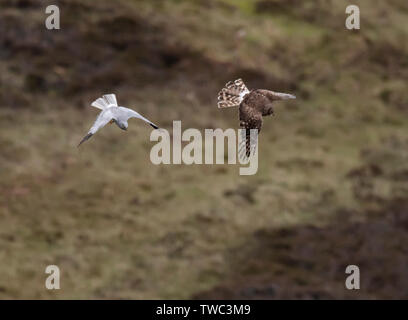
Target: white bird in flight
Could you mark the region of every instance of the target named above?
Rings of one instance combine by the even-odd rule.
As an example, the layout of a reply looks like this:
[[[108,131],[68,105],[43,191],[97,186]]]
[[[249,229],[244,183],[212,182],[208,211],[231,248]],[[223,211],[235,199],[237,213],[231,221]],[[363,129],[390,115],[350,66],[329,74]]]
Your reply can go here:
[[[156,125],[135,111],[126,107],[118,106],[115,94],[106,94],[94,101],[91,105],[92,106],[102,110],[99,114],[96,120],[93,125],[88,132],[88,133],[81,141],[78,145],[78,147],[84,142],[93,136],[96,132],[107,124],[115,123],[119,128],[123,130],[127,130],[128,126],[128,122],[129,118],[138,118],[146,122],[150,125],[155,129],[159,129]]]

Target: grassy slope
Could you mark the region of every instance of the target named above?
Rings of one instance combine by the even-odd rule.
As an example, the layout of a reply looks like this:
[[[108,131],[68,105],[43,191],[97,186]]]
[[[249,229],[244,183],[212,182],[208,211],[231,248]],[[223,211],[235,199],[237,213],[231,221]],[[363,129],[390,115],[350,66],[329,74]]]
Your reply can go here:
[[[0,59],[2,74],[0,117],[1,174],[0,189],[0,255],[2,263],[0,275],[0,298],[187,298],[243,274],[249,277],[256,271],[237,268],[235,263],[244,265],[249,258],[263,260],[248,254],[259,230],[298,229],[308,224],[322,228],[336,222],[340,209],[354,213],[339,221],[366,222],[369,210],[382,210],[385,202],[405,196],[408,181],[394,178],[406,170],[407,118],[407,95],[404,89],[408,76],[408,48],[403,39],[408,36],[407,9],[404,1],[392,1],[373,7],[366,1],[358,1],[362,12],[362,29],[358,32],[347,31],[344,27],[346,1],[312,6],[296,1],[274,1],[280,5],[273,7],[254,1],[120,1],[114,7],[107,1],[82,1],[85,5],[64,1],[62,12],[66,25],[58,35],[44,33],[38,6],[17,9],[7,5],[2,14],[17,22],[29,13],[28,23],[7,31],[26,34],[31,29],[35,36],[28,49],[18,44],[2,44],[13,53]],[[260,140],[259,172],[253,177],[240,177],[234,166],[155,166],[150,163],[149,129],[135,121],[125,134],[112,126],[102,131],[79,150],[74,147],[94,118],[97,111],[87,107],[90,100],[106,90],[117,92],[121,103],[132,106],[169,130],[173,119],[183,119],[183,127],[237,127],[237,110],[217,110],[215,106],[216,93],[224,82],[235,76],[244,78],[250,88],[259,86],[295,93],[300,98],[295,102],[276,105],[277,117],[266,119]],[[46,291],[43,286],[45,267],[55,263],[62,269],[62,289],[58,293]],[[315,287],[325,280],[312,271],[306,271],[294,261],[284,283],[288,287],[297,285],[293,278],[311,279]],[[383,172],[380,177],[364,176],[359,180],[346,176],[355,168],[367,167],[376,162]],[[265,265],[272,270],[283,264],[273,255]],[[324,288],[334,296],[342,296],[338,285]],[[128,31],[115,32],[114,18],[123,24]],[[340,234],[331,244],[342,247]],[[360,180],[373,186],[366,190],[359,185]],[[42,49],[43,59],[30,52]],[[330,259],[316,254],[315,261]],[[279,279],[272,271],[269,281]],[[375,293],[367,292],[367,297],[377,297]]]

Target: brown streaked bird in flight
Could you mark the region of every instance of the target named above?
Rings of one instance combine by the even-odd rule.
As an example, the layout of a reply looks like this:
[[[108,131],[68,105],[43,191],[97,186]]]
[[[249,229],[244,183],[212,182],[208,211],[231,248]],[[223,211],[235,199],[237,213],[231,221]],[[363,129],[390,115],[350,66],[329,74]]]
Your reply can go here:
[[[243,140],[244,144],[239,146],[240,154],[243,154],[242,150],[244,150],[247,158],[252,154],[256,147],[256,137],[253,137],[251,142],[250,129],[256,129],[258,133],[260,132],[263,120],[263,116],[268,116],[274,113],[272,106],[273,102],[278,100],[297,99],[294,95],[262,89],[256,89],[249,91],[242,79],[236,79],[238,80],[228,82],[218,95],[218,108],[234,107],[239,106],[239,115],[241,128],[246,129],[243,133],[245,136]]]

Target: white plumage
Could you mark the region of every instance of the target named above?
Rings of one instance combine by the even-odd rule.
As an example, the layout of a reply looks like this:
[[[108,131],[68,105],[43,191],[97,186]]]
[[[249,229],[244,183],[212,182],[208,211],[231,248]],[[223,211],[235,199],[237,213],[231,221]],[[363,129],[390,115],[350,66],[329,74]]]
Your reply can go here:
[[[142,120],[146,122],[154,128],[159,129],[156,125],[135,111],[126,107],[118,106],[115,94],[106,94],[94,101],[91,105],[92,106],[102,110],[99,114],[96,120],[93,125],[88,132],[88,133],[81,141],[78,145],[79,146],[84,142],[94,135],[97,131],[109,123],[115,123],[120,129],[125,130],[128,128],[128,120],[131,118],[137,118]]]
[[[115,94],[105,94],[107,95],[103,95],[102,98],[99,98],[92,103],[91,106],[93,106],[102,110],[104,110],[110,107],[117,106],[117,102]]]

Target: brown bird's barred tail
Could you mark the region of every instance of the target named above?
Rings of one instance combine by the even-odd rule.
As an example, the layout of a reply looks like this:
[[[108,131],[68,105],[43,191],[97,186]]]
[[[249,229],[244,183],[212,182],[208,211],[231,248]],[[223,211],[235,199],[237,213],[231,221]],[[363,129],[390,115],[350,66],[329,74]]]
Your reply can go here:
[[[238,80],[228,82],[223,89],[219,92],[218,97],[218,108],[222,108],[239,106],[243,99],[245,95],[249,93],[248,89],[242,80],[243,79],[236,79]]]

